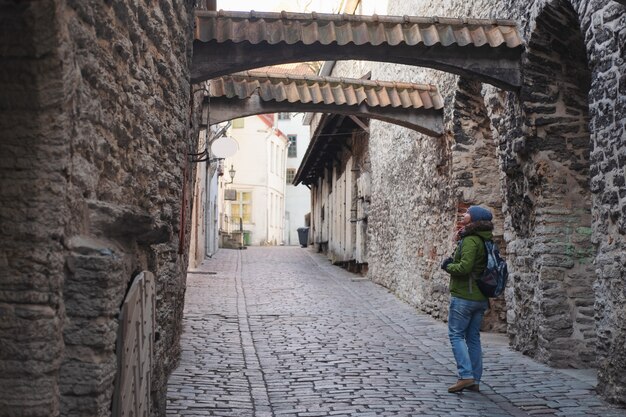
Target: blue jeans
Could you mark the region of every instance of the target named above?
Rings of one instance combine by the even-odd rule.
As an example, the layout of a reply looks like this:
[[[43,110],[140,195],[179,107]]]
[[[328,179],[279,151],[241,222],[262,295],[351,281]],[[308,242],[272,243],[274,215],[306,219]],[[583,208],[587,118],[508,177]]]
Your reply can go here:
[[[483,368],[482,363],[482,353],[480,337],[480,328],[485,311],[488,309],[489,305],[488,301],[475,301],[463,299],[452,296],[450,303],[448,321],[448,331],[453,353],[456,361],[458,371],[459,379],[474,379],[476,383],[480,382]]]

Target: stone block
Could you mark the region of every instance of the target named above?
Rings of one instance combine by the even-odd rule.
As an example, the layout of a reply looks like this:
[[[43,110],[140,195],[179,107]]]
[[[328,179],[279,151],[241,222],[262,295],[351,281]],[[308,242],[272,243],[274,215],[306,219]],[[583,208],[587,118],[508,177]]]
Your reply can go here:
[[[86,318],[78,316],[67,317],[64,329],[64,340],[66,345],[84,346],[100,350],[105,350],[112,351],[115,347],[117,336],[118,322],[108,317]]]
[[[541,257],[538,263],[545,267],[555,267],[564,268],[568,269],[574,267],[574,262],[572,258],[568,256],[550,255],[545,255]]]
[[[554,296],[550,298],[546,298],[542,299],[539,306],[543,317],[548,320],[545,322],[555,323],[559,322],[561,318],[564,320],[571,320],[567,317],[570,313],[570,308],[567,302],[568,301],[565,296],[559,297]]]
[[[87,348],[71,347],[68,350],[68,357],[62,365],[59,379],[61,393],[65,395],[82,396],[88,396],[102,392],[112,390],[112,385],[115,377],[116,365],[116,358],[114,354],[110,353],[103,354]]]
[[[36,416],[54,416],[59,414],[59,401],[57,393],[58,389],[56,377],[52,375],[43,376],[26,380],[21,376],[10,377],[3,375],[0,379],[0,391],[2,394],[0,401],[2,408],[0,415],[5,416],[17,417]]]

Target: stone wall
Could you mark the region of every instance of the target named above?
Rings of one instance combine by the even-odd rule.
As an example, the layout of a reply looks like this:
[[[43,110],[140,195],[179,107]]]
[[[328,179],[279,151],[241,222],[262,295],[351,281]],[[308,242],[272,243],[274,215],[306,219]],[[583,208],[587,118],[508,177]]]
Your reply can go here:
[[[185,160],[195,134],[190,110],[191,2],[151,1],[92,2],[52,0],[37,2],[2,2],[2,68],[0,72],[2,117],[1,214],[6,233],[2,241],[0,303],[3,345],[0,349],[0,416],[109,415],[116,369],[115,345],[119,310],[132,278],[143,269],[153,272],[157,279],[157,323],[152,384],[154,413],[164,415],[166,378],[178,359],[189,222],[182,222],[190,212],[192,167]]]
[[[626,48],[626,6],[610,1],[579,5],[577,9],[581,18],[587,52],[588,64],[592,71],[591,84],[588,96],[591,138],[590,171],[590,190],[592,194],[592,241],[598,250],[593,264],[596,272],[594,287],[596,297],[594,306],[597,334],[597,360],[599,367],[599,389],[607,398],[626,403],[626,383],[623,377],[626,367],[626,352],[623,348],[626,342],[626,297],[624,290],[626,279]]]
[[[455,200],[457,217],[456,229],[460,229],[462,216],[470,205],[481,205],[489,208],[493,212],[494,240],[500,249],[502,255],[506,258],[506,244],[503,238],[503,228],[504,218],[502,210],[502,194],[501,179],[497,169],[499,165],[498,148],[492,133],[491,121],[487,111],[482,93],[482,84],[477,81],[460,78],[454,95],[451,158],[452,187],[456,192]],[[501,332],[506,331],[506,306],[503,297],[490,300],[490,308],[484,317],[482,329]]]
[[[0,20],[2,64],[0,68],[0,124],[1,128],[0,153],[0,216],[3,232],[0,241],[0,385],[0,416],[60,415],[58,372],[64,347],[62,335],[64,316],[62,293],[65,260],[64,231],[70,217],[70,206],[65,197],[67,193],[70,144],[67,139],[71,124],[69,114],[71,106],[65,98],[74,87],[65,74],[68,70],[61,65],[64,55],[68,53],[67,34],[61,31],[60,6],[52,1],[41,1],[36,8],[2,2]]]
[[[445,97],[447,136],[436,141],[405,129],[371,121],[372,200],[369,219],[370,251],[368,258],[371,278],[394,290],[403,299],[436,317],[445,318],[447,307],[447,277],[438,271],[438,261],[453,249],[451,239],[457,214],[466,204],[486,202],[496,211],[496,230],[503,238],[511,271],[510,283],[505,295],[506,305],[500,304],[494,326],[502,329],[505,308],[507,330],[514,348],[555,366],[578,367],[599,366],[599,388],[608,399],[626,403],[625,384],[619,376],[626,369],[624,308],[626,173],[626,112],[625,77],[626,7],[612,1],[535,0],[530,2],[471,0],[389,2],[389,14],[513,19],[520,23],[520,32],[528,47],[524,62],[524,85],[519,93],[504,92],[488,85],[477,86],[446,73],[399,65],[368,63],[336,65],[334,75],[357,76],[370,69],[373,79],[436,83]],[[499,185],[478,182],[495,162],[500,169],[492,173]],[[492,190],[490,185],[501,190],[499,203]]]
[[[594,364],[595,333],[593,315],[593,290],[594,272],[591,264],[595,253],[591,240],[591,198],[589,190],[589,153],[590,143],[588,110],[586,104],[590,78],[577,16],[571,5],[554,3],[545,7],[535,21],[535,26],[530,36],[524,61],[524,84],[519,96],[523,121],[518,137],[508,135],[506,154],[511,162],[506,169],[506,181],[515,184],[515,191],[505,194],[511,214],[512,231],[516,236],[512,243],[519,258],[525,260],[516,271],[536,281],[533,289],[522,284],[523,291],[515,291],[514,303],[526,306],[516,311],[516,318],[540,312],[529,333],[523,320],[511,320],[510,324],[513,345],[533,345],[536,357],[555,366],[572,367],[588,367]],[[522,193],[524,204],[514,207]]]

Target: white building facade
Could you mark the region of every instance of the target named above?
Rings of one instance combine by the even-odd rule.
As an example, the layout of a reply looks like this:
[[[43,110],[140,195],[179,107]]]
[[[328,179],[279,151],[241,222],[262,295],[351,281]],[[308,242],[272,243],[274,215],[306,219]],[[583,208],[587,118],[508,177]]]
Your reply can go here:
[[[275,114],[253,116],[234,120],[229,133],[239,144],[239,152],[224,161],[224,168],[227,173],[233,167],[236,173],[232,184],[225,183],[226,189],[234,190],[234,200],[223,200],[223,209],[219,211],[224,213],[225,225],[221,226],[231,231],[243,228],[243,244],[248,245],[284,245],[284,234],[287,148],[289,143],[287,136],[275,127]]]
[[[214,162],[210,163],[205,156],[203,161],[198,163],[195,174],[192,215],[191,222],[192,222],[190,244],[189,263],[188,267],[192,269],[197,268],[205,258],[210,257],[217,251],[219,238],[218,227],[218,205],[220,185],[220,176],[223,171],[222,166]],[[199,153],[207,148],[207,142],[213,133],[206,127],[200,130],[198,148]]]
[[[289,141],[289,146],[287,150],[285,181],[286,182],[284,224],[284,241],[285,245],[299,245],[297,228],[306,226],[305,217],[310,211],[310,190],[305,186],[301,184],[295,187],[292,183],[293,179],[302,160],[310,140],[310,127],[303,125],[304,113],[279,113],[277,116],[277,126],[287,137]]]

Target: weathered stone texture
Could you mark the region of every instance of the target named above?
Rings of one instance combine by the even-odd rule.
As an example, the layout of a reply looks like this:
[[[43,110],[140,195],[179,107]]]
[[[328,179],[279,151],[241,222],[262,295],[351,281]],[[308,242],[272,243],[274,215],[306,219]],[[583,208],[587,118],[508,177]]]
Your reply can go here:
[[[185,257],[178,254],[182,209],[189,210],[188,199],[183,206],[183,187],[188,187],[191,172],[186,164],[186,153],[191,149],[190,90],[188,79],[191,21],[191,1],[176,5],[171,2],[116,2],[109,6],[70,1],[67,8],[68,25],[76,50],[76,60],[81,73],[76,101],[77,113],[73,178],[76,201],[83,201],[77,217],[85,219],[86,229],[77,232],[109,239],[123,249],[113,254],[124,267],[97,267],[95,273],[100,279],[118,283],[111,287],[98,287],[99,298],[116,297],[115,301],[103,308],[93,320],[114,320],[132,275],[144,269],[155,273],[159,298],[152,388],[154,395],[153,412],[164,412],[164,393],[167,376],[179,355],[178,340],[180,321],[170,319],[181,314],[183,305]],[[102,348],[99,379],[113,380],[112,352],[114,344]],[[106,392],[97,400],[109,405],[112,392],[110,382],[94,388],[89,396]],[[87,366],[68,371],[71,379],[94,370]],[[105,408],[88,401],[92,414]],[[97,262],[97,255],[90,255],[89,261]],[[89,342],[88,335],[84,335],[83,345]]]
[[[188,262],[179,247],[186,248],[189,224],[181,225],[181,209],[189,213],[191,168],[185,160],[194,135],[190,109],[189,61],[191,48],[192,2],[150,1],[91,2],[60,0],[29,3],[2,2],[1,117],[2,134],[1,171],[2,224],[6,234],[2,241],[0,303],[2,314],[1,380],[0,415],[65,415],[109,416],[116,368],[117,314],[131,278],[142,269],[155,273],[160,299],[152,386],[154,397],[153,412],[163,414],[166,379],[177,358],[184,289],[184,270]],[[26,387],[41,387],[35,395]],[[188,199],[183,202],[184,188]]]
[[[64,299],[66,315],[64,330],[65,351],[59,378],[61,391],[62,411],[63,415],[105,415],[110,406],[116,369],[115,346],[118,325],[116,317],[124,296],[128,278],[131,274],[131,260],[111,242],[102,241],[82,236],[75,236],[68,241],[70,252],[65,265],[68,271],[64,284]]]
[[[372,138],[370,142],[372,173],[372,196],[369,225],[370,249],[368,259],[371,277],[376,281],[394,290],[404,299],[436,317],[444,318],[447,300],[447,282],[441,277],[435,277],[441,259],[449,254],[445,251],[451,247],[442,246],[440,242],[449,242],[453,231],[445,226],[449,225],[446,214],[456,210],[446,174],[449,170],[447,138],[416,138],[417,134],[398,127],[391,128],[383,127],[396,132],[394,136]],[[399,154],[383,156],[390,149]],[[372,123],[372,130],[384,128]]]
[[[2,1],[0,17],[0,133],[0,221],[3,231],[0,241],[0,365],[0,415],[17,417],[30,415],[55,416],[60,414],[58,373],[63,349],[62,330],[63,317],[62,292],[64,256],[63,233],[70,211],[65,197],[68,184],[66,173],[69,163],[69,145],[66,134],[69,128],[68,106],[64,98],[71,86],[63,76],[66,70],[61,64],[65,51],[60,26],[58,5],[51,1],[42,1],[35,7]]]
[[[490,208],[494,216],[494,238],[500,249],[502,256],[506,257],[506,245],[503,238],[503,225],[501,177],[495,168],[499,166],[498,150],[493,134],[490,120],[482,94],[482,83],[461,78],[454,96],[453,113],[453,134],[451,152],[452,187],[456,190],[456,199],[457,217],[459,221],[469,206],[479,204]],[[490,307],[483,321],[483,329],[502,332],[506,331],[506,307],[503,296],[490,301]]]
[[[457,210],[464,204],[491,201],[498,206],[486,184],[476,183],[477,174],[487,165],[466,156],[464,142],[479,141],[491,136],[497,149],[491,179],[500,179],[502,217],[495,222],[501,225],[511,272],[510,283],[506,293],[507,330],[514,348],[554,365],[574,367],[599,366],[599,388],[609,399],[625,403],[623,375],[626,361],[623,345],[625,330],[624,268],[626,195],[626,95],[624,90],[626,23],[626,9],[617,2],[542,0],[528,2],[452,1],[421,1],[389,2],[389,15],[459,16],[483,18],[509,18],[520,22],[520,31],[529,46],[524,62],[524,84],[519,94],[504,92],[488,85],[468,89],[455,76],[430,70],[386,64],[337,65],[334,75],[356,76],[370,69],[375,79],[434,83],[446,98],[446,123],[451,135],[443,144],[407,130],[372,121],[370,143],[373,197],[370,212],[371,249],[368,257],[370,277],[394,290],[401,297],[436,317],[444,317],[447,309],[447,278],[438,271],[438,261],[452,250],[451,235]],[[474,148],[470,151],[486,160],[495,156],[487,148]]]
[[[533,331],[527,334],[525,320],[515,320],[510,323],[512,341],[515,346],[533,345],[535,356],[553,365],[575,367],[593,366],[595,359],[595,333],[592,308],[594,275],[591,264],[595,251],[591,242],[591,197],[589,189],[589,122],[586,99],[589,88],[590,72],[587,68],[584,45],[576,13],[572,7],[563,2],[545,6],[537,17],[529,37],[524,64],[524,84],[519,94],[523,119],[518,138],[513,137],[504,148],[507,159],[514,162],[507,167],[507,180],[514,184],[513,193],[505,192],[508,206],[513,208],[519,193],[523,194],[524,204],[512,212],[513,239],[522,241],[515,247],[528,249],[522,256],[525,261],[519,265],[518,272],[537,279],[528,303],[521,302],[526,296],[521,290],[512,301],[511,309],[520,304],[516,318],[533,314]],[[495,125],[497,130],[506,129],[499,127],[500,119]]]
[[[589,65],[594,69],[589,97],[590,125],[592,140],[590,182],[593,195],[593,242],[598,245],[598,254],[595,260],[597,279],[594,287],[596,294],[595,310],[598,334],[599,389],[608,397],[626,403],[626,384],[623,377],[626,366],[626,353],[623,348],[626,337],[626,298],[623,291],[626,275],[626,203],[626,130],[626,7],[613,1],[586,9],[584,24]]]

